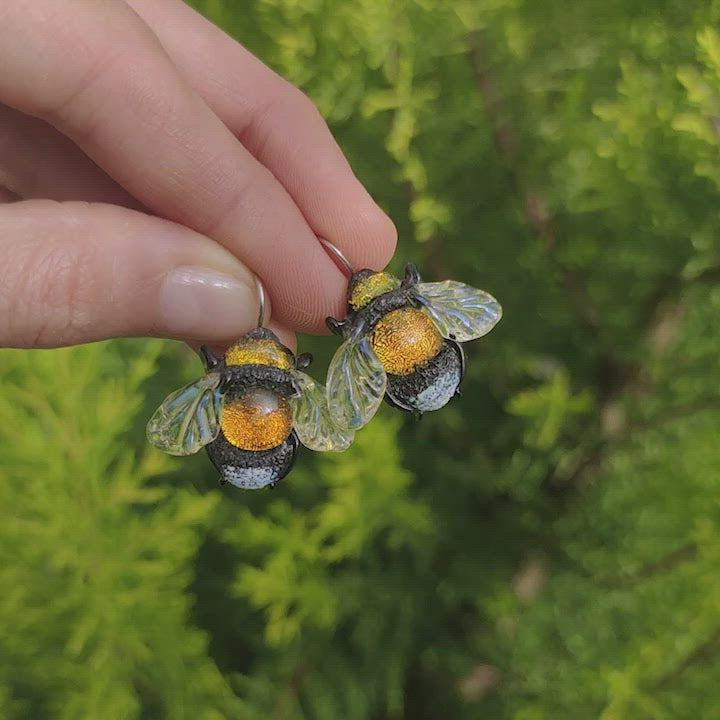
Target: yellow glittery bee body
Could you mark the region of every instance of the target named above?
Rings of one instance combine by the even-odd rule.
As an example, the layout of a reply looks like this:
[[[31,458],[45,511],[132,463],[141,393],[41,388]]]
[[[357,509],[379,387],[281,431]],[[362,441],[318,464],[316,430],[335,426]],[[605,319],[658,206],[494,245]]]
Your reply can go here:
[[[501,318],[501,309],[496,300],[485,292],[457,282],[423,283],[414,265],[408,264],[403,281],[388,273],[365,269],[353,273],[349,283],[347,316],[342,320],[327,318],[329,328],[344,339],[330,365],[327,383],[328,405],[336,423],[343,427],[357,429],[369,421],[383,397],[393,406],[418,415],[444,406],[457,392],[464,373],[465,359],[460,343],[486,334]]]
[[[286,475],[293,466],[300,444],[321,451],[346,449],[353,440],[352,432],[336,428],[330,419],[324,388],[302,371],[312,362],[308,353],[296,357],[268,328],[258,327],[243,336],[220,357],[204,346],[201,350],[207,373],[205,377],[170,395],[152,417],[148,425],[148,439],[158,448],[177,455],[191,454],[203,446],[225,482],[248,489],[272,486]]]

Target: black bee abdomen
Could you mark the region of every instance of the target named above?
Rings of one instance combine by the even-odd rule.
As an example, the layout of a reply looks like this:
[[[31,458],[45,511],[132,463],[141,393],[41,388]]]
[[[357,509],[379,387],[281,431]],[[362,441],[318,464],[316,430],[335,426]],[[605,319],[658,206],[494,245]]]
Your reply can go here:
[[[244,489],[257,489],[274,484],[286,476],[293,466],[300,442],[294,430],[280,445],[271,449],[261,451],[240,449],[231,444],[221,432],[217,439],[205,447],[208,455],[221,475],[221,480]]]
[[[459,344],[450,340],[445,340],[440,350],[433,358],[416,368],[412,373],[404,375],[387,374],[386,397],[390,404],[407,411],[425,412],[438,409],[444,406],[456,393],[462,378],[464,367],[463,351]]]

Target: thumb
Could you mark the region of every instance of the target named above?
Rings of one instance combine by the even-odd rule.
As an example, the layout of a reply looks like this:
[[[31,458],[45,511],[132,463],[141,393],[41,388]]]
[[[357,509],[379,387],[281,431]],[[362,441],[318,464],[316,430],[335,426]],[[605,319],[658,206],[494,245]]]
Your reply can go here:
[[[249,269],[215,242],[183,226],[113,205],[31,200],[0,205],[0,346],[21,347],[50,347],[74,344],[117,336],[149,335],[203,342],[215,342],[241,336],[258,322],[258,298],[254,277]]]

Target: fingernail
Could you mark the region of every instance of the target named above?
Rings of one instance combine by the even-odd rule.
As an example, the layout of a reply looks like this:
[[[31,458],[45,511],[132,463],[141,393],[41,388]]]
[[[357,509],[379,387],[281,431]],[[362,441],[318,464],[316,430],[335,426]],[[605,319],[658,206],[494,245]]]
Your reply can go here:
[[[258,312],[258,300],[255,288],[232,276],[202,267],[179,267],[167,274],[161,287],[159,299],[159,312],[163,333],[181,338],[208,339],[223,339],[240,336],[256,323]]]

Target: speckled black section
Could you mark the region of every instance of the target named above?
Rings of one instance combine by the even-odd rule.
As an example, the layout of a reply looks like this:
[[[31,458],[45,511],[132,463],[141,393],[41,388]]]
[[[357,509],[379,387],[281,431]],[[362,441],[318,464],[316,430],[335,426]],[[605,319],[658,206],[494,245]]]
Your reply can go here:
[[[226,401],[232,401],[240,397],[251,387],[260,387],[271,391],[282,397],[286,397],[296,394],[297,388],[290,370],[262,364],[244,364],[242,365],[226,366],[222,372],[223,376],[222,387],[226,397]]]
[[[388,313],[401,308],[420,305],[414,299],[415,295],[413,290],[400,288],[383,294],[372,300],[368,305],[356,312],[350,307],[346,318],[339,322],[330,317],[326,319],[328,326],[332,332],[340,335],[345,339],[352,337],[364,336],[370,333],[378,322]],[[333,327],[334,322],[338,322],[338,328]]]
[[[418,367],[414,372],[407,375],[399,375],[387,374],[387,381],[386,399],[390,405],[409,412],[419,412],[413,401],[425,390],[435,383],[442,375],[453,372],[458,374],[461,379],[464,371],[464,354],[462,348],[457,342],[450,340],[445,340],[440,350],[436,356]]]
[[[286,476],[293,466],[299,446],[299,440],[294,430],[283,443],[275,448],[264,451],[243,450],[236,447],[229,442],[221,431],[217,439],[208,445],[206,449],[212,463],[220,473],[222,482],[227,482],[227,476],[230,468],[253,469],[266,469],[272,473],[266,484],[274,484]],[[239,482],[234,484],[243,487]],[[253,488],[257,486],[248,486],[244,487]]]
[[[413,306],[417,304],[414,300],[414,291],[411,289],[405,289],[401,288],[399,289],[390,291],[375,298],[366,306],[357,312],[354,322],[363,322],[368,331],[371,331],[380,320],[387,314],[395,310],[406,307]]]

